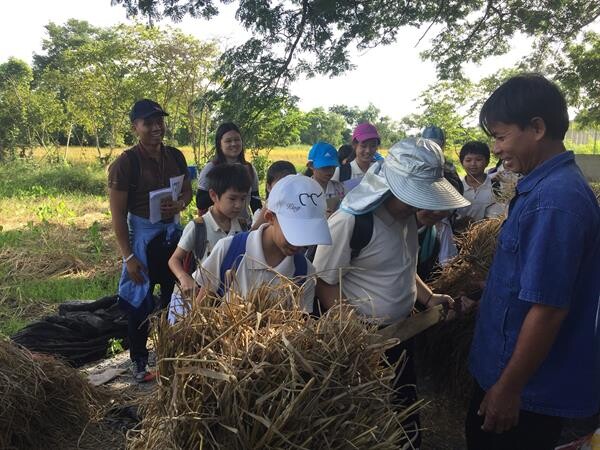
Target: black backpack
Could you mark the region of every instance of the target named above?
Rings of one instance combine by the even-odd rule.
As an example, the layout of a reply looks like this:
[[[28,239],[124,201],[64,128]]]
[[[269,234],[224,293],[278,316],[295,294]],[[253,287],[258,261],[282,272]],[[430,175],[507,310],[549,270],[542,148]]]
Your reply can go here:
[[[351,168],[350,163],[346,163],[339,166],[339,181],[342,182],[349,180],[351,177]]]
[[[373,219],[373,212],[369,212],[361,215],[355,215],[355,222],[350,241],[351,255],[351,259],[355,259],[368,244],[372,237],[374,224]],[[315,256],[317,245],[308,248],[306,255],[307,259],[312,262]]]

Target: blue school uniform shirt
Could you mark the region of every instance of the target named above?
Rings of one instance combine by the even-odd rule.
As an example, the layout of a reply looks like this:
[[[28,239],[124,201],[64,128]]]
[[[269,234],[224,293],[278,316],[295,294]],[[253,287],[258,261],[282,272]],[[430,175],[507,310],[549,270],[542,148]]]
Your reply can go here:
[[[541,164],[517,184],[515,197],[511,202],[508,216],[501,229],[496,252],[481,302],[470,358],[470,371],[485,391],[495,384],[512,356],[524,320],[532,305],[541,304],[568,309],[568,313],[548,355],[522,391],[521,408],[535,413],[563,417],[584,417],[598,413],[600,406],[600,210],[597,201],[575,163],[573,152],[564,152]]]

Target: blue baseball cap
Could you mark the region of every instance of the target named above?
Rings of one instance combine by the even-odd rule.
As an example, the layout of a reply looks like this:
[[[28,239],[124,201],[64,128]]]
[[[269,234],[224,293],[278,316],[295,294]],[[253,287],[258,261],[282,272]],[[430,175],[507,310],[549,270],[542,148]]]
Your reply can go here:
[[[308,154],[308,161],[312,163],[314,168],[319,169],[319,168],[328,167],[334,166],[335,167],[339,166],[339,163],[337,151],[334,146],[326,142],[321,141],[314,144],[310,150]]]

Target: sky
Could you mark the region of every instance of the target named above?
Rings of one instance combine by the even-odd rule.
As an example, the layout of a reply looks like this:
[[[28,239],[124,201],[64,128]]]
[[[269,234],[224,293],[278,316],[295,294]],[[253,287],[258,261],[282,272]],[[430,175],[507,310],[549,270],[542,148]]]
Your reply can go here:
[[[397,120],[418,110],[419,94],[436,80],[434,63],[420,59],[419,53],[428,47],[429,43],[426,38],[415,48],[422,32],[416,29],[406,28],[400,31],[397,43],[387,46],[381,46],[365,52],[350,52],[356,69],[335,78],[319,77],[298,80],[291,85],[291,92],[300,98],[300,108],[306,111],[319,106],[326,108],[336,104],[365,107],[371,102],[385,115]],[[22,59],[31,64],[33,53],[41,53],[41,46],[45,33],[44,26],[50,22],[61,24],[72,18],[87,21],[96,26],[107,26],[129,22],[122,6],[111,6],[110,0],[15,0],[3,2],[0,18],[0,63],[12,56]],[[221,14],[210,21],[188,18],[177,24],[167,21],[160,23],[173,25],[200,39],[218,39],[227,47],[243,42],[249,34],[234,20],[235,5],[220,6]],[[477,80],[494,72],[503,67],[509,67],[529,52],[531,46],[525,38],[513,40],[513,49],[506,55],[490,58],[480,65],[467,65],[465,72],[470,78]]]

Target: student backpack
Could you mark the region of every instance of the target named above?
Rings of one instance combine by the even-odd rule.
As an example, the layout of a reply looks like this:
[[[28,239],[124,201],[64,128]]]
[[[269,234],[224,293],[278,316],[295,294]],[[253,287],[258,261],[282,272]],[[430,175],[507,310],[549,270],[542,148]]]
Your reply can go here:
[[[194,272],[205,255],[207,248],[207,243],[208,245],[206,224],[201,216],[194,219],[194,246],[192,250],[186,254],[183,263],[183,269],[190,275]],[[244,219],[238,218],[241,230],[245,232],[248,228],[247,223]]]
[[[346,163],[339,166],[339,181],[342,182],[349,180],[351,177],[351,168],[350,163]]]
[[[248,231],[236,234],[232,240],[229,248],[221,264],[219,272],[220,282],[217,293],[220,297],[224,295],[224,288],[227,271],[232,270],[236,270],[246,252],[246,246],[248,237],[251,232]],[[308,265],[304,254],[298,253],[293,255],[294,264],[295,268],[293,276],[297,283],[299,285],[303,283],[308,271]]]
[[[365,248],[371,240],[373,232],[373,213],[371,212],[359,215],[355,215],[355,222],[350,241],[351,255],[351,259],[355,258],[359,255],[363,248]],[[306,255],[307,259],[312,262],[315,256],[317,245],[308,248]]]

